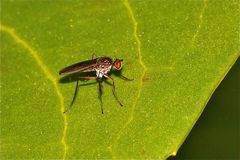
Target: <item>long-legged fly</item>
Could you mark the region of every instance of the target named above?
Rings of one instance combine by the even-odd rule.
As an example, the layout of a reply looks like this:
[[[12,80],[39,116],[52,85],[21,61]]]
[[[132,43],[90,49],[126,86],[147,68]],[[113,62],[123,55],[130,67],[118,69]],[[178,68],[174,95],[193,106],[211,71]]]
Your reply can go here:
[[[102,93],[102,87],[101,82],[102,78],[112,79],[112,91],[114,96],[116,100],[120,106],[123,106],[116,94],[115,90],[115,86],[114,79],[110,76],[110,72],[112,68],[118,71],[120,71],[122,67],[122,59],[115,59],[113,62],[113,59],[108,57],[98,57],[98,58],[94,55],[93,54],[92,59],[93,60],[88,60],[77,63],[67,67],[59,71],[60,76],[61,75],[69,75],[75,73],[87,72],[88,73],[94,72],[97,74],[94,76],[89,75],[85,76],[80,76],[78,77],[75,89],[74,95],[72,101],[70,105],[64,112],[65,113],[69,111],[73,104],[75,100],[78,90],[78,85],[79,79],[96,79],[99,87],[98,96],[100,100],[102,114],[104,111],[103,112]],[[130,81],[133,80],[126,77],[120,74],[120,78]]]

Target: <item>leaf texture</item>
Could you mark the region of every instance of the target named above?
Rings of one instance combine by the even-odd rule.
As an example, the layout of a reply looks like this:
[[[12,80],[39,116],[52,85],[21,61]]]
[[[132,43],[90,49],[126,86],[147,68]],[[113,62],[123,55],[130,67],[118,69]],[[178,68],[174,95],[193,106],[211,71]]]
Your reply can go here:
[[[63,159],[104,158],[123,159],[134,158],[155,158],[164,159],[175,154],[202,112],[211,95],[239,56],[239,5],[237,0],[225,1],[211,1],[207,0],[191,1],[169,1],[165,0],[157,1],[153,0],[147,1],[33,1],[16,1],[2,1],[1,8],[1,127],[1,158],[7,159],[24,158]],[[67,66],[83,60],[91,59],[93,53],[99,56],[106,56],[124,59],[124,67],[122,73],[129,78],[134,78],[134,81],[123,81],[114,74],[111,76],[115,79],[117,95],[125,106],[119,107],[111,92],[111,81],[103,83],[103,101],[105,114],[101,114],[100,104],[97,95],[97,84],[88,84],[96,81],[81,82],[77,99],[73,107],[69,113],[63,114],[64,109],[69,106],[74,92],[75,84],[71,77],[61,78],[58,74],[59,70]]]

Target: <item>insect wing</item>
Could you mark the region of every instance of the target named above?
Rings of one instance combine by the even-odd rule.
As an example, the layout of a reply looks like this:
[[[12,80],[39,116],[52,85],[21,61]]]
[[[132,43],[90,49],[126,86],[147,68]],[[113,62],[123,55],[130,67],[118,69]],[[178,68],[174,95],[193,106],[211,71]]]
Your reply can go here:
[[[90,72],[95,71],[95,70],[97,63],[97,59],[92,59],[94,60],[89,60],[77,63],[67,67],[61,70],[60,70],[59,74],[62,74],[66,75],[79,72]]]

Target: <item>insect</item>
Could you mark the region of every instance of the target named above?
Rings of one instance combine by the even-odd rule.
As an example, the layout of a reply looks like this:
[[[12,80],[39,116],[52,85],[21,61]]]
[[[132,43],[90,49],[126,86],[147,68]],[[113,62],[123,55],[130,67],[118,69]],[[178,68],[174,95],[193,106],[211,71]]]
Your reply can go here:
[[[122,59],[115,59],[113,62],[113,59],[108,57],[99,57],[97,58],[94,53],[91,60],[89,60],[83,61],[69,66],[59,71],[60,76],[61,75],[68,75],[76,73],[80,73],[84,72],[88,73],[95,72],[95,76],[90,75],[84,76],[79,76],[77,80],[74,95],[72,101],[70,105],[63,113],[64,113],[68,112],[73,105],[74,101],[75,101],[78,90],[78,83],[80,79],[96,79],[98,83],[98,96],[100,100],[102,114],[104,113],[102,99],[102,87],[101,83],[103,78],[109,79],[112,80],[112,92],[116,100],[120,106],[123,106],[116,94],[115,90],[115,86],[114,79],[110,76],[110,72],[112,68],[117,71],[120,71],[122,67]],[[134,79],[130,79],[120,74],[119,77],[125,80],[131,81]]]

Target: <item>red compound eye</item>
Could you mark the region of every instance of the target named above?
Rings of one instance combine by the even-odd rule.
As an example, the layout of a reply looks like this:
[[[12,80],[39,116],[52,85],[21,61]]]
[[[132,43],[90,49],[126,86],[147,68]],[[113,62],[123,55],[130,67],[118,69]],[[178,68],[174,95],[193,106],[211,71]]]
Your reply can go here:
[[[122,60],[120,59],[116,59],[113,64],[113,65],[116,70],[120,70],[121,68],[121,64]]]

